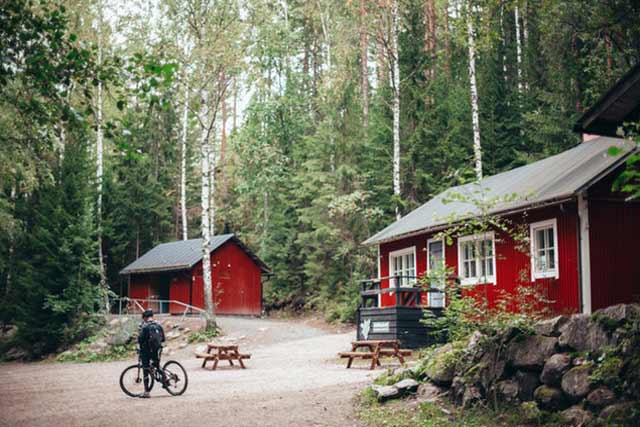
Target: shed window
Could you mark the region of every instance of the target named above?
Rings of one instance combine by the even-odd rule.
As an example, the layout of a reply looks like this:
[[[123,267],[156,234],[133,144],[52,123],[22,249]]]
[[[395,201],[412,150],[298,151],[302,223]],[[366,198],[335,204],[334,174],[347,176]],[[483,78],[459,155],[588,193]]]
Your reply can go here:
[[[458,240],[458,249],[459,259],[458,266],[462,284],[466,285],[482,283],[491,283],[495,284],[495,241],[493,232],[461,237]]]
[[[414,284],[416,280],[415,255],[415,247],[408,248],[392,252],[389,254],[390,276],[398,276],[397,279],[393,279],[391,285],[395,287],[397,281],[399,286],[410,286]]]
[[[530,225],[531,255],[532,253],[532,280],[540,278],[559,277],[558,260],[557,227],[557,219],[543,221],[534,223]]]

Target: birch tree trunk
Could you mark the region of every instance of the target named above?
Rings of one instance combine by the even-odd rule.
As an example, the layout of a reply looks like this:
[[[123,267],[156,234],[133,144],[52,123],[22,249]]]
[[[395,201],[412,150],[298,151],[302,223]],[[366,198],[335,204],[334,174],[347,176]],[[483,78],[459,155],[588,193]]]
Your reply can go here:
[[[366,0],[361,0],[360,6],[361,46],[361,78],[362,92],[363,114],[363,122],[365,130],[368,128],[369,118],[369,93],[368,70],[368,45],[367,32],[366,17],[367,13],[366,6]]]
[[[473,136],[473,141],[475,168],[476,176],[478,180],[482,180],[482,160],[480,135],[479,116],[478,98],[476,78],[475,55],[476,56],[473,24],[472,7],[470,4],[467,19],[468,43],[469,65],[470,95],[471,101]]]
[[[209,168],[208,172],[209,176],[209,230],[210,236],[215,236],[215,181],[216,155],[215,136],[212,142],[209,136]]]
[[[515,17],[516,39],[517,68],[517,78],[518,80],[517,85],[519,94],[522,94],[522,52],[521,35],[519,15],[519,9],[516,4],[514,11]]]
[[[392,46],[391,59],[393,62],[392,72],[393,76],[393,118],[393,189],[394,195],[399,199],[401,190],[400,185],[400,137],[399,132],[400,110],[400,78],[399,61],[398,38],[398,0],[392,0]],[[396,204],[396,216],[398,220],[401,216],[399,208]]]
[[[211,267],[210,252],[210,242],[211,238],[210,229],[210,167],[210,155],[209,130],[206,125],[208,114],[208,93],[203,89],[202,98],[202,103],[200,112],[201,128],[200,148],[201,152],[201,205],[202,213],[201,226],[203,263],[203,290],[205,309],[207,316],[207,327],[215,327],[215,305],[213,300]]]
[[[182,118],[181,156],[180,190],[180,196],[181,200],[180,204],[181,208],[182,228],[182,236],[183,240],[188,240],[188,229],[186,187],[186,178],[187,144],[188,122],[189,92],[189,82],[187,73],[185,73],[185,96],[183,113]]]
[[[98,76],[97,95],[97,103],[96,108],[97,112],[96,123],[96,178],[97,192],[96,215],[98,249],[100,281],[100,286],[106,290],[107,288],[104,259],[103,250],[102,232],[103,178],[103,83]],[[102,36],[103,24],[103,6],[100,0],[97,5],[98,9],[97,38],[98,51],[97,60],[98,66],[102,66],[103,46]],[[109,313],[109,308],[108,293],[105,293],[105,312]]]

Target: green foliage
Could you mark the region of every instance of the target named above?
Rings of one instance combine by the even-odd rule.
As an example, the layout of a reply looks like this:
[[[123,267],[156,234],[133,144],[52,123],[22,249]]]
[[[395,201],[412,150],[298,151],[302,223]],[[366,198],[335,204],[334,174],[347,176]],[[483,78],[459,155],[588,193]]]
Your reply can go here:
[[[94,336],[84,340],[79,343],[74,350],[67,351],[62,353],[56,357],[56,361],[61,362],[89,363],[114,361],[131,359],[136,353],[137,347],[137,343],[133,340],[129,343],[125,345],[108,346],[105,351],[97,351],[90,346],[95,342],[96,337]]]
[[[210,327],[201,330],[192,332],[188,337],[188,341],[190,344],[193,343],[210,342],[214,338],[220,335],[220,330],[215,327]]]

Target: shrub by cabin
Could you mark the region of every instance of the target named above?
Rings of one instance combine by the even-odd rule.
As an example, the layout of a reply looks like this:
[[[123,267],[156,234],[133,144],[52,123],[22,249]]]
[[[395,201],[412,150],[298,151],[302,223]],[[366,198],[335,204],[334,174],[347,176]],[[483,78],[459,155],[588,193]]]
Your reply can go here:
[[[204,309],[204,295],[202,261],[202,239],[192,239],[161,244],[155,247],[122,270],[119,274],[128,275],[128,298],[139,300],[142,306],[151,308],[160,313],[184,314],[186,305]],[[262,276],[270,272],[268,267],[232,233],[212,237],[210,248],[212,279],[212,291],[217,314],[258,315],[262,314]]]

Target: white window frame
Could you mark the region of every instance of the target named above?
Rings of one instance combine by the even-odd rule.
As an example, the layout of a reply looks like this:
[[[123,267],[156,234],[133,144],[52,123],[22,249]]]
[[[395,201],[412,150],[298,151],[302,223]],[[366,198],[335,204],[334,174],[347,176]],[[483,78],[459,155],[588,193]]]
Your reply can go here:
[[[445,268],[447,267],[446,260],[446,252],[445,239],[443,238],[439,239],[431,238],[427,240],[426,248],[427,256],[426,263],[427,261],[426,267],[426,271],[428,275],[430,272],[430,244],[436,242],[442,242],[442,260]],[[443,295],[443,308],[446,304],[446,296]],[[428,294],[428,303],[431,304],[431,294]],[[445,290],[443,288],[443,293]]]
[[[537,222],[530,224],[530,235],[531,267],[531,280],[534,281],[537,279],[552,278],[559,278],[559,263],[558,232],[557,221],[556,217],[551,219]],[[553,228],[554,236],[554,269],[542,272],[536,272],[536,259],[537,251],[535,245],[535,232],[540,229],[545,229],[548,228]]]
[[[461,285],[496,284],[497,278],[496,260],[497,256],[495,245],[495,234],[492,230],[487,232],[459,237],[457,242],[458,248],[458,274],[460,277]],[[463,256],[462,244],[471,241],[481,241],[484,240],[491,240],[492,244],[492,252],[493,256],[492,258],[493,276],[478,276],[467,278],[462,278],[463,266]],[[476,275],[481,270],[480,265],[480,260],[477,256],[475,260],[476,264]]]
[[[417,278],[417,269],[416,250],[416,246],[412,246],[410,247],[390,252],[388,256],[389,270],[389,276],[395,276],[395,264],[391,261],[395,257],[411,254],[413,255],[414,273]],[[395,281],[392,277],[389,281],[390,288],[395,288]],[[413,286],[417,280],[409,284],[409,286]]]

